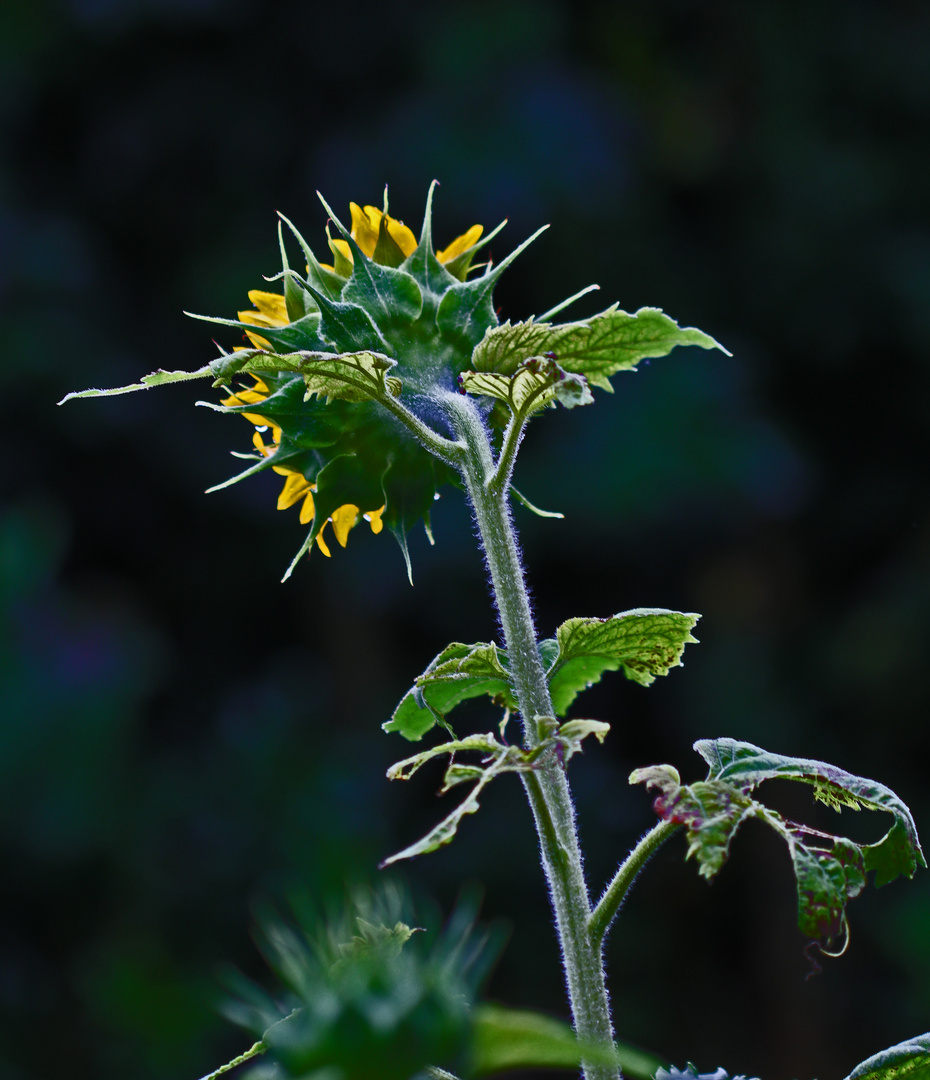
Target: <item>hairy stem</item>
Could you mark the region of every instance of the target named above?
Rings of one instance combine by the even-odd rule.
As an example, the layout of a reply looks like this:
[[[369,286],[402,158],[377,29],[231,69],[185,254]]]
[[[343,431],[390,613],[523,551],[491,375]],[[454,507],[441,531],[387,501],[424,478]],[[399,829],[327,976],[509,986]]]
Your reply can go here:
[[[579,1038],[590,1045],[612,1045],[613,1033],[600,944],[593,941],[588,930],[591,906],[583,869],[571,797],[565,772],[551,756],[523,778],[539,836],[542,861],[549,885],[575,1027]],[[507,499],[507,487],[493,492],[488,484],[495,471],[493,457],[485,426],[473,402],[457,395],[449,403],[453,424],[467,451],[461,471],[473,508],[491,577],[523,723],[525,747],[533,748],[540,740],[536,717],[552,717],[554,713],[540,653]],[[619,1068],[601,1064],[585,1064],[586,1080],[615,1080],[620,1074]]]
[[[462,468],[465,452],[463,443],[447,439],[431,428],[399,401],[388,393],[384,397],[379,399],[381,405],[407,427],[423,446],[438,459],[455,468]]]
[[[602,945],[611,922],[622,904],[635,879],[646,863],[673,833],[682,827],[678,824],[666,821],[660,821],[648,832],[642,838],[618,869],[591,915],[589,921],[589,932],[593,942],[598,946]]]
[[[513,416],[505,429],[501,450],[496,467],[487,484],[489,491],[498,494],[508,489],[512,475],[517,452],[526,428],[526,420]]]

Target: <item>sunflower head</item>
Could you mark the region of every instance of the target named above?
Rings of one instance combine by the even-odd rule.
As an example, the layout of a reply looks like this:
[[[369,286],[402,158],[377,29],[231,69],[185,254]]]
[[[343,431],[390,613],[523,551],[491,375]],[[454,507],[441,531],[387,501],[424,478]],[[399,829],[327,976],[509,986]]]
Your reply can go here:
[[[299,232],[282,214],[278,229],[282,270],[268,280],[279,283],[280,292],[253,290],[248,294],[253,306],[234,319],[194,316],[238,330],[246,342],[196,371],[157,371],[126,387],[69,394],[62,400],[123,393],[189,379],[211,377],[227,391],[221,403],[201,402],[221,412],[241,414],[255,427],[249,467],[212,491],[269,468],[284,478],[278,509],[295,508],[309,532],[288,573],[314,543],[329,556],[327,527],[343,547],[352,528],[365,519],[376,534],[386,525],[400,544],[410,574],[407,533],[420,520],[430,536],[429,513],[443,483],[462,483],[458,469],[468,469],[465,443],[448,438],[450,412],[463,416],[457,394],[471,395],[491,425],[503,429],[493,482],[501,492],[507,489],[525,424],[542,409],[591,404],[591,386],[611,391],[611,376],[682,345],[722,348],[712,337],[693,327],[680,327],[660,309],[645,307],[631,315],[614,305],[596,315],[565,324],[552,324],[551,317],[598,286],[583,289],[536,319],[499,325],[491,297],[500,274],[541,233],[540,229],[497,265],[474,266],[475,255],[503,226],[486,235],[477,224],[437,252],[432,244],[432,185],[419,238],[384,207],[350,205],[351,228],[346,228],[320,197],[338,236],[326,231],[331,262],[321,263]],[[302,272],[291,267],[284,242],[285,225],[302,249]]]
[[[421,519],[429,532],[429,512],[442,484],[459,481],[455,472],[425,450],[406,428],[360,388],[313,385],[294,356],[333,357],[367,355],[405,407],[436,428],[445,423],[441,400],[459,390],[459,375],[470,367],[473,349],[497,321],[492,302],[494,284],[511,259],[473,275],[475,255],[493,237],[476,224],[437,252],[432,244],[431,187],[419,239],[403,222],[389,215],[386,194],[383,209],[350,203],[351,229],[323,202],[338,236],[327,235],[331,262],[321,262],[289,219],[281,219],[302,249],[304,273],[291,267],[279,223],[282,270],[272,280],[281,282],[281,292],[250,291],[251,309],[238,312],[238,321],[215,320],[240,327],[248,343],[215,366],[219,379],[233,391],[221,401],[221,410],[241,414],[254,425],[254,465],[228,483],[269,467],[286,479],[277,505],[283,509],[300,505],[300,520],[311,527],[301,554],[314,542],[327,555],[326,524],[341,546],[356,523],[366,519],[377,534],[385,524],[399,542],[409,567],[406,534]],[[228,374],[235,369],[250,371],[252,381],[242,383]]]

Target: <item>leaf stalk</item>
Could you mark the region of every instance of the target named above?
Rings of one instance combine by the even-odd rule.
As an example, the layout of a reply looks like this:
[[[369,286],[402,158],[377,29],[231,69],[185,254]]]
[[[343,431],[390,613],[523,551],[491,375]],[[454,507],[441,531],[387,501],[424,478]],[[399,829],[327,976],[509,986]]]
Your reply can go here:
[[[653,855],[681,826],[675,823],[662,820],[646,833],[620,866],[590,916],[588,926],[592,942],[596,948],[601,948],[611,923],[624,901],[638,874]]]

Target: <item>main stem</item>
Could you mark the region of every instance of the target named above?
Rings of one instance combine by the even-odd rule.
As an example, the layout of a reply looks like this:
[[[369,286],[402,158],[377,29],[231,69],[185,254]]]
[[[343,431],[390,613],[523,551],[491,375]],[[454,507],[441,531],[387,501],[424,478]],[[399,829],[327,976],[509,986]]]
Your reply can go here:
[[[584,876],[572,801],[565,771],[553,757],[522,777],[539,835],[542,862],[550,889],[576,1033],[586,1045],[612,1047],[613,1032],[600,943],[589,932],[591,904]],[[467,450],[461,470],[474,510],[491,577],[523,723],[525,745],[530,749],[540,741],[536,718],[555,716],[541,659],[507,498],[507,484],[502,491],[492,491],[488,485],[495,471],[490,444],[483,421],[471,400],[458,396],[449,404],[454,425]],[[584,1063],[586,1080],[617,1080],[621,1076],[618,1066]]]

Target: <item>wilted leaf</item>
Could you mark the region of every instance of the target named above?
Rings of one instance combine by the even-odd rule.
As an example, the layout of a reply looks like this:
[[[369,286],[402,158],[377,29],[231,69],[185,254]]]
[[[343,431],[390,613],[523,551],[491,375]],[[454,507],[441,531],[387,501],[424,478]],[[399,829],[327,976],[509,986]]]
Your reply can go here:
[[[383,868],[396,862],[432,852],[452,841],[463,818],[477,812],[479,808],[478,797],[483,790],[508,764],[508,756],[505,751],[492,765],[483,770],[475,785],[463,801],[437,825],[426,834],[422,839],[384,860],[379,866]]]
[[[754,816],[775,830],[787,843],[797,883],[799,928],[805,935],[824,944],[847,934],[845,904],[859,894],[866,885],[866,870],[876,868],[876,850],[884,877],[876,876],[876,884],[881,884],[923,861],[915,831],[912,844],[902,819],[914,825],[906,808],[889,789],[823,763],[783,757],[731,739],[701,740],[694,746],[711,766],[709,780],[681,786],[678,770],[663,764],[633,771],[630,783],[642,783],[659,792],[653,807],[661,819],[686,826],[689,857],[696,856],[702,876],[710,880],[725,864],[733,837],[743,821]],[[830,794],[825,800],[835,808],[853,803],[896,813],[896,823],[879,845],[862,846],[849,839],[788,821],[749,794],[757,782],[781,775],[815,784],[815,791]]]
[[[907,806],[891,789],[875,781],[860,777],[825,762],[770,753],[750,743],[722,738],[695,742],[694,747],[708,763],[710,778],[728,780],[748,791],[766,779],[780,778],[798,780],[813,785],[815,798],[838,811],[844,807],[885,811],[894,815],[895,821],[888,833],[877,843],[863,848],[866,870],[875,870],[875,884],[880,887],[902,874],[912,878],[918,866],[926,866],[913,818]]]
[[[122,387],[107,389],[90,389],[80,392],[71,392],[59,401],[59,406],[70,400],[102,396],[115,396],[177,382],[192,380],[209,376],[214,373],[209,365],[193,372],[183,371],[166,371],[162,369],[143,377],[140,382],[131,384]]]

